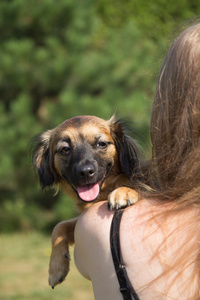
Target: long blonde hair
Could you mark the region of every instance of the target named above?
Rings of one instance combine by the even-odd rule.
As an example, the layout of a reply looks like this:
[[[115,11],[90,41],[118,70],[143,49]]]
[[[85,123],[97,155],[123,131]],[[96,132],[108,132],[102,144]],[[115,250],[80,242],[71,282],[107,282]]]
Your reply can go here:
[[[186,29],[173,43],[169,50],[161,68],[153,105],[150,131],[152,144],[152,159],[155,178],[160,190],[168,197],[178,198],[188,192],[192,191],[193,188],[200,188],[200,23]]]
[[[186,219],[188,214],[188,222],[186,221],[187,230],[185,242],[188,249],[175,260],[174,265],[169,268],[169,272],[182,266],[183,269],[191,265],[193,269],[191,280],[185,290],[192,289],[188,294],[188,299],[196,300],[200,298],[200,24],[191,26],[179,35],[172,44],[168,52],[162,65],[158,80],[153,106],[150,131],[152,144],[152,159],[149,171],[152,190],[154,195],[158,196],[161,204],[163,200],[174,203],[173,209],[166,212],[165,216],[186,212]]]

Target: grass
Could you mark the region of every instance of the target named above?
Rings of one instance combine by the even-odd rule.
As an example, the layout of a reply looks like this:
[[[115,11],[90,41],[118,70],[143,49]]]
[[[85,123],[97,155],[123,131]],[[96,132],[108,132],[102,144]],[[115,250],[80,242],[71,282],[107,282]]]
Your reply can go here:
[[[75,266],[73,258],[73,248],[71,251],[71,269],[65,281],[53,290],[48,285],[48,268],[50,249],[50,238],[39,233],[33,232],[28,233],[2,234],[0,236],[0,300],[56,300],[68,299],[73,300],[94,300],[93,296],[91,282],[81,276]]]

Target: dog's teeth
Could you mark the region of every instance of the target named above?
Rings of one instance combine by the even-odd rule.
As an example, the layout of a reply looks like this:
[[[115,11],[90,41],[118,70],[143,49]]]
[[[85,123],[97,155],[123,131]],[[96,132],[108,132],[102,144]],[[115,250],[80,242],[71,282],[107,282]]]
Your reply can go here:
[[[117,211],[119,208],[119,204],[117,202],[115,207]]]

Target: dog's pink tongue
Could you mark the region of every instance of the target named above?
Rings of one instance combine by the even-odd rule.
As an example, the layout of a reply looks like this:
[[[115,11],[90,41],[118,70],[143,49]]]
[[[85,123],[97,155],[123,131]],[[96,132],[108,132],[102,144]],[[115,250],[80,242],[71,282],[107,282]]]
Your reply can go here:
[[[98,183],[94,184],[89,184],[85,186],[79,187],[78,187],[77,191],[79,195],[80,198],[85,201],[92,201],[96,199],[99,194],[100,188]]]

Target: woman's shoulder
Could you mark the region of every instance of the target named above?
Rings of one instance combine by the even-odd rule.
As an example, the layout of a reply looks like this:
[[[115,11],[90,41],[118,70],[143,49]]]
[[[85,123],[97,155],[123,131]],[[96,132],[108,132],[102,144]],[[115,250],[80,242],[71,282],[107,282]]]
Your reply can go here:
[[[94,230],[96,234],[101,234],[102,229],[104,231],[108,229],[110,230],[110,225],[112,221],[115,211],[111,211],[109,210],[107,205],[107,201],[99,201],[101,202],[97,202],[92,205],[80,215],[77,225],[77,226],[81,231],[90,233]],[[129,224],[137,221],[138,217],[142,218],[142,220],[146,219],[149,214],[150,211],[152,211],[152,202],[148,200],[144,199],[126,209],[123,218],[123,222],[128,222]],[[155,211],[155,206],[154,208],[154,213]]]

